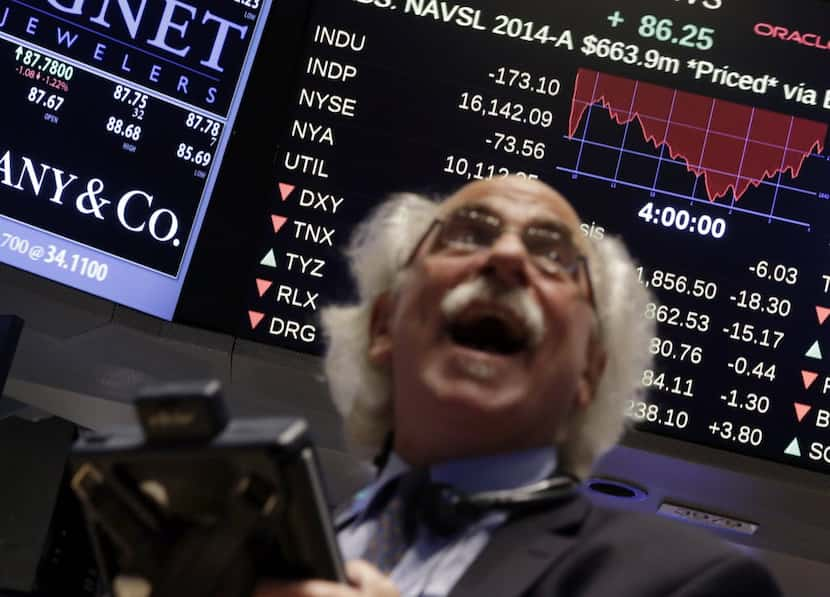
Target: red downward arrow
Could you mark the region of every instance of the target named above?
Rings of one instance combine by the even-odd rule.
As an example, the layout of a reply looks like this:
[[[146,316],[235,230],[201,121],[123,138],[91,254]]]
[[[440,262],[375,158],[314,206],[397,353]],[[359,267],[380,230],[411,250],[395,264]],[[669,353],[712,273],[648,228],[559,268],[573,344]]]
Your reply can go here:
[[[258,287],[259,296],[262,297],[269,290],[273,283],[274,282],[266,280],[260,279],[256,279],[257,289]]]
[[[817,315],[820,325],[824,324],[830,314],[830,308],[820,306],[816,306]]]
[[[804,386],[805,390],[809,389],[810,387],[818,377],[818,374],[814,372],[802,370],[801,372]]]
[[[285,183],[279,183],[279,188],[282,199],[284,202],[292,194],[296,187],[292,185]]]
[[[263,319],[266,314],[254,311],[250,311],[248,312],[252,330],[255,330]]]
[[[799,403],[794,403],[795,408],[797,417],[799,424],[804,419],[811,410],[812,406]]]
[[[287,221],[287,218],[281,216],[273,215],[271,216],[274,233],[277,234]]]

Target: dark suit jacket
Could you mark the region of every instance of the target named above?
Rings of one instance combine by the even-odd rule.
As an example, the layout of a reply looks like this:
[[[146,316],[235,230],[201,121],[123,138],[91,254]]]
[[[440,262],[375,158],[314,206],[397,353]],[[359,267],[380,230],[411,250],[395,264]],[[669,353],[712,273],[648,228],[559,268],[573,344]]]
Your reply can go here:
[[[777,597],[782,594],[773,579],[761,565],[701,531],[681,524],[636,514],[612,511],[595,506],[580,495],[554,509],[515,520],[496,530],[484,550],[465,573],[451,592],[450,597]]]

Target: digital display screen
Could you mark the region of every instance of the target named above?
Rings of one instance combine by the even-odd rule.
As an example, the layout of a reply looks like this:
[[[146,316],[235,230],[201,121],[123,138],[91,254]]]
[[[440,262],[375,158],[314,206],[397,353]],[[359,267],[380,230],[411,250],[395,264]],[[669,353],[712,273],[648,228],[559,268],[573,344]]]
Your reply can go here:
[[[251,8],[230,0],[193,6],[177,0],[136,2],[50,0],[42,3],[0,2],[4,89],[0,152],[0,213],[4,214],[1,260],[157,315],[316,355],[324,349],[317,313],[324,304],[350,299],[353,291],[341,252],[356,224],[391,191],[449,194],[468,181],[511,173],[542,179],[559,189],[578,207],[588,237],[622,236],[639,263],[639,280],[656,295],[642,315],[659,323],[650,347],[656,363],[641,376],[649,398],[627,403],[627,413],[642,430],[821,472],[830,472],[830,322],[830,267],[830,160],[827,148],[830,96],[825,64],[830,54],[830,6],[821,1],[657,0],[583,3],[577,7],[536,1],[347,0],[311,2],[280,0],[273,5],[236,124],[231,124],[267,5]],[[126,278],[82,281],[74,256],[123,266]],[[31,247],[51,245],[67,254],[32,262]],[[160,300],[137,272],[172,290]],[[224,142],[236,127],[215,188]],[[70,48],[65,40],[70,24],[80,40]],[[30,50],[55,60],[33,65]],[[96,43],[108,44],[100,62],[96,58]],[[178,76],[188,77],[187,94],[178,88]]]
[[[196,2],[145,0],[138,2],[99,0],[10,0],[0,5],[0,83],[3,93],[0,116],[0,243],[4,262],[169,320],[174,312],[183,279],[222,159],[269,2],[221,0]]]

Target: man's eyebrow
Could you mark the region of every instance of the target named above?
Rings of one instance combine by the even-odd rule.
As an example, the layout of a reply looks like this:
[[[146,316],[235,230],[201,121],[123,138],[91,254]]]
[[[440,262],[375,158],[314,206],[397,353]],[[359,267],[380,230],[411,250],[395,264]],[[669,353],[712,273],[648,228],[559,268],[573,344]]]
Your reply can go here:
[[[464,205],[449,213],[455,213],[467,211],[479,211],[484,213],[501,219],[501,216],[494,210],[486,205],[482,203],[473,203]]]
[[[553,229],[563,234],[572,239],[573,235],[573,232],[570,227],[561,220],[547,216],[543,216],[532,220],[526,225],[526,228],[540,228]]]

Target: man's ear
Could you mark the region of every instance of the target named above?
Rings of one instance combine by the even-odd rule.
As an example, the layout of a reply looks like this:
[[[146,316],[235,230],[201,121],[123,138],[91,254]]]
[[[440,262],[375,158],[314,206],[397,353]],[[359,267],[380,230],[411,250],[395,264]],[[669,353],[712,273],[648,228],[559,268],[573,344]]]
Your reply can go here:
[[[600,379],[605,369],[607,361],[607,354],[602,344],[598,338],[592,337],[589,344],[586,365],[580,380],[575,408],[583,412],[594,400]]]
[[[391,318],[394,306],[394,297],[390,290],[378,295],[372,307],[369,326],[368,360],[374,365],[381,367],[388,367],[391,361],[393,342],[393,336],[391,330]]]

